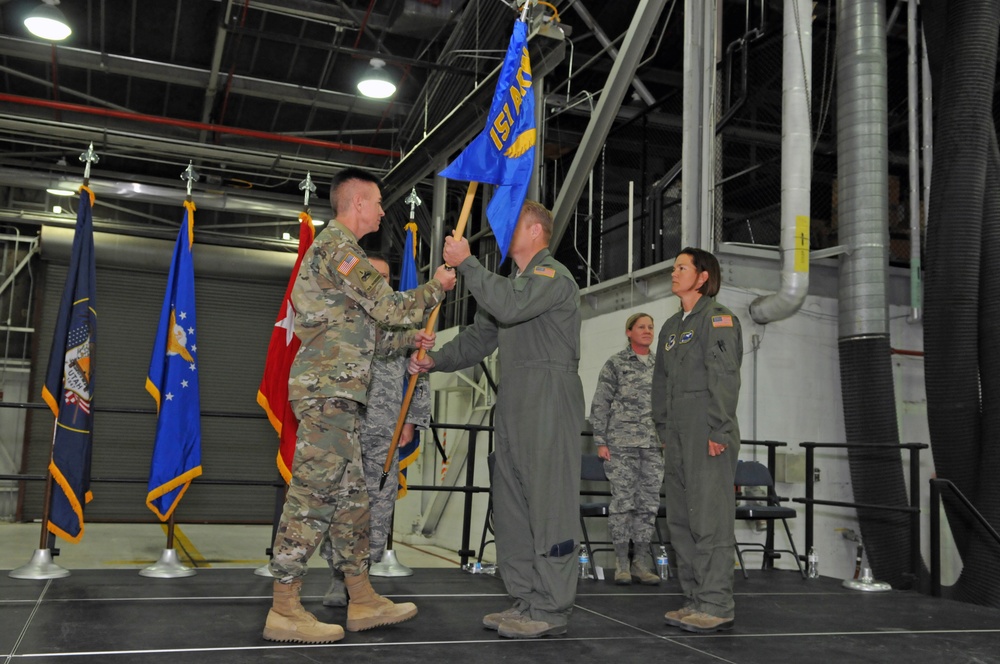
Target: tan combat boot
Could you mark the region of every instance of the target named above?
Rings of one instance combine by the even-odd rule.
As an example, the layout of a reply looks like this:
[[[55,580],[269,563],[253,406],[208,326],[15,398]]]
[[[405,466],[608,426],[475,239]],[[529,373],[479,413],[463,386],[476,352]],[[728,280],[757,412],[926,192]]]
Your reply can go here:
[[[410,619],[417,615],[417,608],[414,604],[409,602],[397,604],[388,599],[376,594],[370,583],[367,571],[355,576],[346,576],[345,581],[349,597],[346,630],[353,632],[361,631],[380,626],[396,624]]]
[[[614,577],[615,585],[631,585],[632,581],[632,577],[630,572],[628,559],[627,557],[623,559],[620,558],[616,560],[616,567]]]
[[[338,625],[322,623],[302,607],[300,600],[301,579],[297,579],[290,584],[285,584],[274,580],[273,589],[273,604],[268,614],[263,632],[263,638],[270,641],[308,643],[332,643],[344,638],[344,629]]]

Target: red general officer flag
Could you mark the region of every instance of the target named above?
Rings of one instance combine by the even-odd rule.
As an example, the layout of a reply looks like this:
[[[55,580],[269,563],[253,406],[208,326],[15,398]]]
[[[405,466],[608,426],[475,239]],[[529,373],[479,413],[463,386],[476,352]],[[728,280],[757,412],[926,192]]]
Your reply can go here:
[[[269,420],[279,436],[279,449],[276,461],[279,471],[287,484],[291,479],[291,467],[295,449],[298,422],[288,400],[288,383],[290,367],[300,346],[300,340],[295,336],[293,327],[295,312],[290,299],[291,292],[304,255],[314,239],[315,232],[311,217],[307,212],[301,212],[298,253],[273,330],[267,353],[263,377],[258,391],[257,402],[267,413]]]

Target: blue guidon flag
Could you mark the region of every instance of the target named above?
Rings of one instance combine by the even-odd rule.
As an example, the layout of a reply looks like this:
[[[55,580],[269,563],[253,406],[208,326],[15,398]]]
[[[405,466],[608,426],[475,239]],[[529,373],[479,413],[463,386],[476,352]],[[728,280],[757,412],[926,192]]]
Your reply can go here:
[[[490,108],[486,127],[440,175],[444,178],[489,183],[497,186],[487,209],[487,216],[504,260],[526,196],[534,165],[536,137],[535,118],[535,102],[532,85],[531,69],[527,40],[527,23],[518,20],[515,25]]]
[[[406,233],[399,287],[400,291],[412,290],[418,287],[418,281],[416,263],[416,224],[412,221],[405,226]],[[397,499],[404,497],[407,492],[407,468],[418,458],[420,447],[420,433],[415,429],[413,439],[407,444],[399,444],[397,452],[399,460],[398,489]],[[407,390],[407,380],[411,376],[405,376],[402,388],[402,393],[404,397]]]
[[[156,401],[158,415],[146,504],[162,522],[168,520],[193,479],[202,474],[201,462],[200,397],[193,259],[191,250],[193,242],[194,203],[185,201],[185,217],[176,242],[145,388]]]
[[[84,507],[92,498],[90,487],[93,418],[91,405],[94,383],[94,361],[97,335],[95,294],[96,286],[92,213],[94,193],[84,185],[81,190],[70,264],[59,308],[42,396],[56,417],[49,471],[53,479],[52,492],[47,524],[48,531],[71,542],[79,542],[84,532]]]

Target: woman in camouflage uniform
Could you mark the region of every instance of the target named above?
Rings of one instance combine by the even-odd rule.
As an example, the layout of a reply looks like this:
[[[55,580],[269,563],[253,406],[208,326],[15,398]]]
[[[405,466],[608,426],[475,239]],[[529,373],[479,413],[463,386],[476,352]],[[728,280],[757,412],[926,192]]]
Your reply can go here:
[[[652,419],[650,395],[655,355],[650,351],[655,332],[652,316],[644,313],[636,313],[629,317],[626,324],[628,343],[624,349],[609,358],[602,369],[592,403],[590,418],[599,455],[603,460],[612,491],[608,525],[616,556],[615,583],[628,586],[633,580],[648,585],[659,585],[660,578],[651,571],[649,546],[659,505],[659,493],[663,478],[663,457]],[[633,543],[633,558],[629,563],[629,541]]]

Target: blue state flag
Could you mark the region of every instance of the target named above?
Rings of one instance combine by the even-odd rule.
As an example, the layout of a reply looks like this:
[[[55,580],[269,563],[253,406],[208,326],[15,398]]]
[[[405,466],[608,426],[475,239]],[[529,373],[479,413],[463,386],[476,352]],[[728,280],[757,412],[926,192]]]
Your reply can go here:
[[[168,520],[193,479],[202,474],[201,461],[200,398],[193,259],[192,255],[194,203],[185,202],[185,216],[176,243],[145,388],[156,401],[158,415],[146,505],[163,521]]]
[[[450,165],[439,173],[443,177],[459,180],[485,182],[497,186],[487,209],[487,216],[504,260],[526,196],[534,165],[536,136],[535,121],[535,104],[527,39],[527,24],[517,20],[501,70],[485,128]]]
[[[406,237],[399,286],[400,291],[412,290],[418,286],[418,281],[416,265],[416,224],[412,222],[406,225]],[[413,439],[409,443],[398,445],[397,450],[399,461],[398,498],[405,496],[407,489],[406,477],[408,468],[418,457],[420,440],[419,432],[415,431]],[[404,398],[407,387],[405,380],[401,390]]]
[[[59,308],[42,396],[56,418],[49,470],[53,480],[47,527],[49,531],[71,542],[79,542],[84,532],[84,507],[92,498],[90,487],[93,419],[91,405],[93,395],[94,361],[97,335],[95,294],[96,286],[92,213],[94,194],[85,185],[81,190],[70,264]]]

